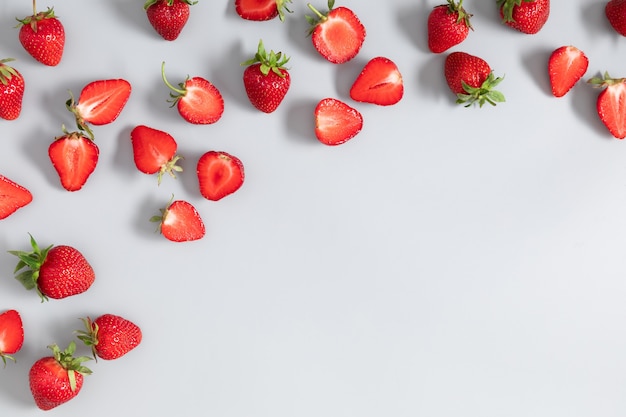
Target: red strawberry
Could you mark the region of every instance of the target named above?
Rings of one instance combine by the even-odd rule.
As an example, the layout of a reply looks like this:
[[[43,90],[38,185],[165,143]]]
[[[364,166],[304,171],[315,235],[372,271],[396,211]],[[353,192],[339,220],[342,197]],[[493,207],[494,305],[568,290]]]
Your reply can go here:
[[[11,58],[0,60],[0,118],[8,120],[13,120],[18,118],[21,112],[25,85],[23,77],[16,69],[6,64],[14,59]]]
[[[88,138],[79,132],[70,132],[65,131],[63,135],[56,138],[49,146],[48,151],[49,157],[60,179],[61,185],[68,191],[76,191],[81,189],[95,169],[99,158],[99,149],[92,139]]]
[[[18,352],[23,345],[24,337],[23,325],[21,317],[18,311],[14,310],[8,310],[1,314],[0,315],[0,357],[6,367],[7,360],[11,360],[15,361],[15,359],[12,355]]]
[[[535,34],[540,31],[547,21],[550,13],[550,0],[497,0],[497,5],[499,9],[500,16],[504,24],[521,32],[527,34]]]
[[[190,11],[189,6],[197,3],[197,1],[183,0],[147,0],[144,5],[148,20],[158,34],[166,40],[171,41],[176,40],[189,19]]]
[[[292,0],[235,0],[235,8],[238,15],[243,19],[255,21],[264,21],[273,19],[278,16],[281,21],[283,21],[285,16],[285,11],[291,13],[292,11],[287,8],[287,3],[291,3]]]
[[[433,8],[428,17],[427,25],[428,43],[429,49],[434,53],[441,53],[460,43],[466,39],[472,27],[470,23],[471,14],[468,14],[462,6],[463,0],[456,1],[452,0],[447,0],[447,4],[439,5]]]
[[[30,240],[33,252],[19,251],[8,251],[18,257],[19,261],[15,268],[15,277],[27,290],[36,289],[43,302],[50,298],[59,299],[74,295],[80,294],[88,290],[95,280],[95,272],[80,251],[70,246],[64,245],[55,246],[51,245],[44,249],[40,249],[31,235]]]
[[[181,157],[176,154],[177,150],[177,142],[169,133],[143,125],[134,127],[130,134],[133,150],[134,162],[139,171],[148,174],[153,174],[158,173],[158,184],[160,184],[163,174],[167,173],[174,178],[176,178],[176,172],[181,172],[183,168],[176,164]]]
[[[613,136],[619,139],[626,139],[626,78],[611,78],[608,73],[605,73],[603,78],[595,77],[587,81],[593,85],[603,89],[599,94],[597,100],[597,112],[601,120]]]
[[[20,23],[19,40],[26,51],[36,60],[48,66],[55,66],[60,63],[64,51],[65,39],[65,33],[63,25],[54,14],[53,8],[49,8],[44,12],[37,12],[35,0],[33,0],[33,15],[21,19],[17,19]]]
[[[402,76],[399,71],[395,63],[389,59],[384,57],[375,57],[368,62],[356,79],[350,90],[350,97],[355,101],[375,104],[383,106],[392,105],[400,101],[403,96],[404,89]]]
[[[555,97],[563,97],[583,76],[587,70],[589,61],[585,54],[579,49],[573,46],[561,46],[552,52],[549,58],[548,65],[548,71],[552,92]]]
[[[198,240],[205,236],[205,227],[200,215],[192,204],[182,200],[176,200],[169,203],[165,208],[161,209],[161,215],[152,217],[150,221],[159,223],[159,230],[164,237],[171,241],[178,242]]]
[[[36,361],[32,366],[29,373],[29,381],[30,389],[36,404],[42,410],[50,410],[76,397],[80,391],[83,385],[83,375],[91,374],[91,370],[83,365],[82,363],[92,359],[88,357],[74,357],[76,347],[74,342],[70,342],[68,348],[63,351],[56,345],[47,346],[53,351],[53,356],[44,357]]]
[[[242,185],[244,181],[244,167],[241,161],[236,157],[225,152],[209,151],[202,155],[199,160],[197,166],[197,174],[199,181],[199,187],[201,195],[209,200],[216,201],[237,191]]]
[[[100,358],[106,360],[112,360],[120,358],[138,346],[142,339],[142,333],[140,328],[134,323],[120,316],[111,314],[104,314],[92,321],[89,317],[82,319],[86,329],[77,331],[77,337],[87,346],[91,347],[95,359]]]
[[[0,220],[5,218],[12,214],[19,209],[27,205],[32,201],[33,197],[30,191],[22,186],[16,183],[4,176],[0,174]]]
[[[248,97],[253,106],[265,113],[270,113],[275,111],[286,95],[289,89],[291,80],[290,75],[284,65],[289,61],[289,57],[285,56],[281,52],[275,53],[274,51],[266,52],[262,41],[259,41],[258,50],[254,58],[244,62],[241,64],[247,66],[244,71],[243,76],[243,82]]]
[[[325,98],[318,103],[314,111],[315,121],[315,133],[318,140],[324,144],[332,146],[342,144],[355,136],[361,131],[363,124],[363,119],[360,112],[341,101],[333,98]]]
[[[615,30],[618,33],[623,36],[626,36],[626,0],[611,0],[606,3],[605,9],[605,14],[610,24]]]
[[[327,60],[337,64],[344,63],[354,58],[360,50],[364,42],[366,34],[366,29],[357,16],[352,10],[346,7],[339,7],[334,9],[334,0],[328,0],[328,11],[325,13],[320,12],[309,3],[308,7],[315,13],[316,17],[306,16],[307,20],[311,26],[310,33],[314,48]]]
[[[487,62],[481,58],[462,52],[452,52],[446,58],[444,66],[444,74],[448,85],[452,92],[457,95],[457,104],[465,104],[465,108],[477,102],[481,108],[485,102],[494,105],[499,102],[504,102],[505,98],[501,92],[493,89],[502,81],[501,77],[496,78]]]
[[[224,109],[224,100],[219,90],[214,85],[204,78],[198,77],[191,78],[187,77],[184,83],[180,83],[178,88],[169,83],[165,76],[164,67],[165,63],[163,61],[161,70],[163,82],[173,91],[170,94],[172,107],[176,105],[179,113],[183,119],[192,124],[212,124],[218,121],[222,116]]]

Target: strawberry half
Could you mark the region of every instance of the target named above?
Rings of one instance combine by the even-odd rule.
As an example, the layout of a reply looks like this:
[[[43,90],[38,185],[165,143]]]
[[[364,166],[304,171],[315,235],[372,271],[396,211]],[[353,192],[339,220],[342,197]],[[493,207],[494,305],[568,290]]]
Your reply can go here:
[[[360,112],[341,101],[333,98],[325,98],[318,103],[314,111],[315,121],[315,133],[317,138],[321,143],[332,146],[338,145],[344,143],[355,136],[361,131],[363,124],[363,118]]]
[[[548,65],[548,71],[552,92],[555,97],[562,97],[583,77],[587,70],[589,62],[587,56],[579,49],[573,46],[561,46],[552,52],[549,58]]]
[[[197,166],[197,174],[199,182],[199,187],[201,195],[208,200],[217,201],[237,191],[242,185],[244,181],[244,167],[241,161],[236,157],[225,152],[209,151],[202,155],[199,160]]]
[[[118,359],[137,347],[141,343],[142,337],[141,329],[133,322],[118,315],[110,314],[103,314],[92,321],[89,317],[81,319],[85,326],[85,330],[77,330],[77,338],[83,342],[86,346],[91,347],[93,355],[95,359],[100,358],[106,360],[111,360]]]
[[[205,226],[200,215],[194,206],[188,202],[183,200],[171,201],[165,208],[161,209],[161,216],[153,216],[149,221],[159,223],[159,231],[166,239],[176,242],[192,241],[201,239],[205,234]]]
[[[79,132],[65,132],[63,136],[58,137],[49,145],[48,152],[49,157],[59,177],[62,186],[68,191],[76,191],[81,189],[95,169],[99,158],[99,149],[92,139],[88,138]]]
[[[285,16],[285,12],[292,13],[292,11],[287,8],[287,3],[291,3],[291,0],[235,0],[235,8],[238,15],[243,19],[255,21],[265,21],[273,19],[278,16],[280,21],[284,21]]]
[[[335,0],[328,0],[328,11],[325,13],[320,12],[309,3],[308,7],[315,13],[315,17],[305,15],[306,19],[312,27],[309,31],[314,47],[324,58],[332,63],[339,64],[344,63],[354,58],[360,50],[364,42],[366,34],[366,29],[357,16],[352,10],[346,7],[340,7],[333,9]]]
[[[218,121],[222,116],[224,109],[224,101],[219,89],[207,80],[201,77],[186,78],[184,82],[179,84],[178,88],[169,83],[166,78],[164,70],[165,63],[163,61],[161,71],[163,81],[170,90],[170,99],[171,107],[176,106],[181,117],[188,122],[194,124],[212,124]]]
[[[65,33],[64,28],[60,20],[55,16],[53,8],[49,8],[44,12],[37,12],[36,5],[36,0],[33,0],[33,14],[22,19],[17,19],[20,27],[19,34],[19,40],[24,49],[36,60],[48,66],[55,66],[59,64],[63,56],[65,41]]]
[[[169,133],[143,125],[134,127],[130,134],[133,150],[134,162],[139,171],[148,174],[153,174],[158,173],[158,184],[161,184],[161,179],[164,173],[168,173],[171,177],[176,178],[176,172],[181,172],[183,168],[176,164],[181,157],[176,154],[177,150],[177,142]]]
[[[24,333],[22,320],[18,311],[14,310],[8,310],[1,314],[0,315],[0,357],[6,367],[7,360],[15,361],[15,359],[12,355],[18,352],[22,347],[24,340]]]
[[[0,220],[6,218],[19,209],[27,205],[32,201],[33,197],[30,191],[22,186],[16,183],[4,176],[0,174]]]
[[[350,90],[350,97],[355,101],[375,104],[383,106],[392,105],[400,101],[403,96],[404,89],[402,76],[398,68],[394,62],[387,58],[383,57],[375,57],[366,64],[363,69],[354,82]]]
[[[594,77],[588,81],[590,84],[603,89],[599,94],[597,100],[597,112],[601,120],[613,136],[619,139],[626,139],[626,78],[611,78],[607,72],[603,77]]]
[[[21,112],[25,85],[23,77],[16,69],[6,64],[14,59],[11,58],[0,60],[0,118],[7,120],[14,120],[18,118]]]

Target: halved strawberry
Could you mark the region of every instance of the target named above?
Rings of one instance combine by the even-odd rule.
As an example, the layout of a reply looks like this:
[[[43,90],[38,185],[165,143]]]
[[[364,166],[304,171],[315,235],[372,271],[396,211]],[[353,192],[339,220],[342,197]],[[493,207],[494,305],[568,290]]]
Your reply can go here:
[[[361,131],[363,124],[363,118],[360,112],[341,101],[333,98],[324,98],[317,105],[314,112],[315,120],[315,132],[316,136],[321,143],[332,146],[344,143],[355,136]]]
[[[328,11],[325,13],[320,12],[309,3],[308,7],[315,13],[315,17],[306,15],[305,17],[311,26],[309,33],[311,37],[314,48],[327,60],[337,64],[344,63],[354,58],[360,50],[364,42],[366,34],[366,29],[357,16],[352,10],[346,7],[340,7],[333,9],[335,0],[328,0]]]
[[[164,172],[176,179],[176,172],[181,172],[183,168],[176,164],[181,157],[176,154],[177,150],[177,142],[169,133],[143,125],[134,127],[130,134],[133,150],[134,161],[139,171],[148,174],[158,173],[158,183],[159,185]]]
[[[278,16],[281,21],[283,21],[285,16],[285,11],[291,13],[292,11],[287,8],[287,3],[291,3],[292,0],[235,0],[235,8],[238,15],[243,19],[255,21],[264,21],[273,19]]]
[[[595,77],[587,81],[593,85],[604,89],[599,94],[597,100],[597,112],[601,120],[613,136],[619,139],[626,139],[626,78],[611,78],[606,71],[603,77]]]
[[[199,189],[203,197],[209,200],[216,201],[233,193],[241,187],[244,181],[244,167],[241,161],[236,157],[225,152],[212,151],[208,151],[200,157],[197,166],[197,174],[199,182]]]
[[[186,78],[185,82],[179,84],[179,88],[175,87],[166,80],[164,69],[165,62],[163,62],[161,70],[163,82],[171,89],[170,96],[171,107],[176,105],[180,115],[188,122],[194,124],[212,124],[218,121],[222,116],[224,109],[224,100],[219,90],[209,81],[201,77]]]
[[[32,201],[33,197],[30,191],[22,186],[16,183],[4,176],[0,174],[0,219],[4,219],[19,209],[27,205]]]
[[[24,333],[22,320],[18,311],[14,310],[8,310],[1,314],[0,315],[0,357],[6,367],[7,360],[11,360],[15,361],[15,359],[12,355],[18,352],[22,347],[24,339]]]
[[[562,97],[583,77],[587,70],[589,62],[585,54],[579,49],[573,46],[561,46],[553,51],[549,58],[548,65],[548,71],[552,92],[555,97]]]
[[[64,135],[57,137],[50,145],[48,151],[49,157],[53,165],[59,176],[62,186],[69,191],[76,191],[81,189],[95,169],[98,161],[99,153],[99,149],[92,139],[88,138],[79,132],[64,132]]]
[[[387,58],[383,57],[375,57],[367,63],[353,84],[350,91],[350,96],[353,100],[361,102],[371,103],[383,106],[392,105],[400,101],[404,92],[402,75],[394,62]]]
[[[194,206],[189,202],[182,200],[169,201],[171,202],[165,208],[161,209],[161,215],[152,217],[150,221],[159,223],[159,230],[164,237],[171,241],[177,242],[190,241],[201,239],[205,234],[205,226],[200,215]]]

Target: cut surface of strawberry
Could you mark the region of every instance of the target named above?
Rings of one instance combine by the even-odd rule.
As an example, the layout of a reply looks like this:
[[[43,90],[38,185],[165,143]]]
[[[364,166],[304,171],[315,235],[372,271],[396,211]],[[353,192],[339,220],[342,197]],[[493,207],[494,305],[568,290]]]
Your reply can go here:
[[[12,355],[18,352],[22,347],[24,340],[24,333],[22,319],[18,311],[11,309],[0,314],[0,357],[6,367],[7,360],[11,360],[15,361],[15,359]]]
[[[99,158],[99,150],[96,144],[90,139],[78,132],[71,132],[57,138],[49,145],[48,153],[51,161],[58,175],[62,185],[67,191],[76,191],[81,189],[95,169]]]
[[[150,222],[159,222],[159,230],[164,237],[171,241],[178,242],[192,241],[201,239],[205,234],[205,225],[199,213],[191,203],[183,200],[176,200],[170,202],[167,207],[161,209],[161,215],[151,217]]]
[[[363,118],[360,112],[354,108],[339,100],[334,98],[325,98],[318,103],[314,111],[315,121],[315,133],[317,138],[321,143],[332,146],[341,144],[351,139],[361,131],[363,124]]]
[[[133,150],[133,155],[135,164],[139,171],[148,174],[153,174],[158,173],[158,183],[160,184],[163,174],[168,173],[171,177],[176,178],[176,172],[181,172],[183,168],[176,164],[182,158],[176,154],[177,150],[177,142],[169,133],[143,125],[134,127],[130,134]]]
[[[33,196],[29,190],[6,177],[0,174],[0,219],[5,219],[19,209],[29,204],[33,200]]]
[[[197,166],[197,173],[201,195],[208,200],[217,201],[235,192],[242,186],[245,177],[243,164],[238,158],[225,152],[213,151],[208,151],[200,157]]]
[[[618,139],[622,139],[626,138],[626,78],[611,78],[607,72],[603,77],[595,77],[587,81],[593,85],[603,89],[598,96],[596,105],[598,114],[601,120],[613,136]]]
[[[393,105],[397,103],[402,99],[404,91],[403,80],[402,76],[396,64],[388,58],[382,57],[375,57],[366,64],[363,69],[354,82],[350,90],[350,97],[355,101],[375,104],[383,106]]]
[[[553,51],[549,58],[548,65],[548,70],[552,93],[556,97],[561,97],[568,93],[575,84],[583,77],[587,70],[589,62],[587,56],[579,49],[573,46],[561,46]]]
[[[235,8],[238,15],[243,19],[255,21],[264,21],[273,19],[277,16],[282,22],[285,17],[285,12],[291,13],[292,11],[287,8],[287,3],[291,3],[291,0],[235,0]]]
[[[71,98],[67,104],[70,109],[74,108],[73,112],[75,113],[79,122],[83,121],[95,125],[102,125],[110,123],[117,119],[117,118],[125,106],[130,96],[132,88],[130,83],[123,79],[109,79],[107,80],[99,80],[89,83],[82,89],[77,104]]]

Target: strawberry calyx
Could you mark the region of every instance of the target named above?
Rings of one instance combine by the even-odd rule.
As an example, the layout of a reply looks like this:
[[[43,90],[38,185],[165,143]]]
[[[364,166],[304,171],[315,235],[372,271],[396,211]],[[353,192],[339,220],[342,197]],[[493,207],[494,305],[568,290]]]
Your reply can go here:
[[[524,2],[533,2],[536,0],[497,0],[497,4],[502,12],[504,22],[515,22],[515,19],[513,17],[513,12],[515,8],[520,6]]]
[[[70,98],[66,102],[66,106],[67,110],[73,114],[75,118],[77,129],[81,132],[85,132],[90,140],[95,140],[93,132],[89,126],[80,113],[77,106],[77,102],[76,102],[72,92],[68,90]],[[63,132],[67,133],[64,126],[63,127]]]
[[[316,15],[314,16],[305,15],[305,18],[311,26],[309,32],[309,36],[318,25],[323,23],[328,20],[328,15],[334,7],[335,0],[328,0],[327,6],[329,11],[323,13],[316,9],[311,3],[307,3],[308,8]]]
[[[46,11],[37,12],[36,4],[36,0],[33,0],[33,14],[22,19],[16,18],[19,23],[17,27],[29,25],[35,33],[38,30],[37,23],[43,20],[52,18],[56,18],[53,7],[48,7]]]
[[[290,58],[281,52],[276,53],[272,49],[268,54],[263,44],[262,40],[259,40],[258,49],[254,57],[242,63],[241,66],[247,66],[260,63],[259,69],[263,75],[267,76],[271,71],[283,79],[286,75],[281,71],[286,70],[285,64],[289,61]]]
[[[496,103],[505,102],[505,97],[501,92],[493,89],[505,78],[503,77],[497,77],[491,72],[482,84],[478,87],[473,87],[469,85],[464,81],[461,81],[463,88],[466,93],[461,93],[457,94],[456,104],[463,104],[468,107],[477,102],[481,108],[486,103],[496,106]]]
[[[617,84],[626,83],[626,78],[612,78],[606,71],[602,77],[593,77],[587,81],[590,84],[595,87],[603,88],[612,86]]]
[[[293,13],[293,11],[288,8],[287,4],[292,2],[292,0],[276,0],[276,5],[278,13],[278,16],[280,21],[284,21],[285,17],[285,12],[289,13]]]
[[[447,14],[457,14],[458,16],[456,22],[458,24],[463,24],[473,31],[473,28],[470,22],[472,15],[466,12],[462,5],[464,0],[459,0],[458,3],[454,0],[447,0],[448,5]]]
[[[10,254],[17,256],[19,260],[14,270],[15,278],[17,280],[28,290],[36,289],[38,294],[40,297],[42,302],[48,301],[48,297],[41,292],[37,285],[37,281],[39,277],[39,273],[41,266],[45,261],[49,251],[53,246],[53,244],[43,249],[39,247],[33,236],[29,234],[32,251],[9,251]]]
[[[187,94],[186,83],[190,78],[189,75],[186,77],[185,82],[178,83],[178,87],[173,86],[167,79],[165,75],[164,66],[165,68],[165,62],[162,62],[161,71],[162,79],[166,86],[171,90],[170,94],[170,98],[168,102],[172,103],[170,107],[174,107],[178,102],[182,98]]]
[[[163,0],[147,0],[144,5],[144,9],[147,10],[149,7],[154,5],[162,1]],[[197,1],[187,0],[180,0],[181,3],[185,3],[189,5],[193,5],[197,3]],[[166,5],[169,6],[173,6],[175,0],[165,0]]]
[[[3,85],[7,85],[10,80],[11,80],[13,76],[17,76],[18,74],[16,70],[12,67],[5,64],[8,62],[14,61],[14,58],[8,58],[0,60],[0,81]]]
[[[49,345],[48,348],[52,350],[54,359],[56,360],[59,365],[67,371],[70,384],[70,388],[72,392],[76,391],[77,384],[76,383],[76,373],[79,373],[83,375],[91,374],[92,372],[90,369],[82,365],[86,361],[92,360],[92,358],[86,356],[74,357],[76,346],[75,342],[71,341],[65,350],[61,350],[56,344]]]
[[[163,208],[159,209],[160,213],[160,215],[155,215],[151,217],[150,217],[149,221],[153,223],[158,223],[158,226],[155,232],[161,233],[162,225],[164,221],[168,214],[168,211],[174,200],[174,195],[173,193],[167,205]]]
[[[99,328],[98,324],[92,321],[90,317],[80,318],[86,328],[83,330],[78,330],[75,332],[78,339],[82,341],[86,346],[91,348],[92,354],[96,362],[98,357],[95,347],[99,343],[98,336]]]

